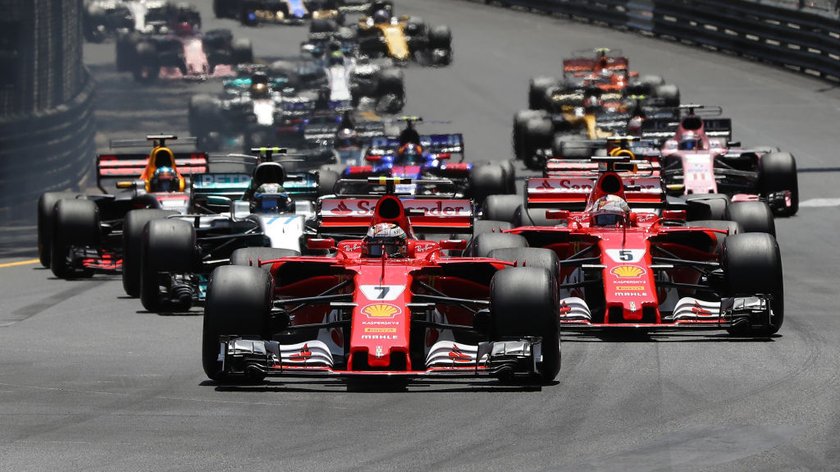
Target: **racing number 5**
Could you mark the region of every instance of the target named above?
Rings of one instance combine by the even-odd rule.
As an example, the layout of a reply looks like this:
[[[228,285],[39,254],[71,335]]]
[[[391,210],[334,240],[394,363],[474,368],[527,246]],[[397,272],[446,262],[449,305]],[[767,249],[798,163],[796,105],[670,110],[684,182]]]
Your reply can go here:
[[[620,250],[619,253],[619,257],[620,261],[626,262],[634,260],[633,259],[633,255],[632,251],[628,250]]]

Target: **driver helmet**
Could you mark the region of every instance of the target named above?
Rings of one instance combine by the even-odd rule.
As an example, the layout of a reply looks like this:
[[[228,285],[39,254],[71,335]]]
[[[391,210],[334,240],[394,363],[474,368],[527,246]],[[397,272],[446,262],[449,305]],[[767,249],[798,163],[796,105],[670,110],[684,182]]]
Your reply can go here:
[[[346,128],[341,128],[337,133],[335,138],[334,147],[337,149],[353,147],[359,145],[358,141],[357,134],[354,129]]]
[[[640,116],[635,116],[628,121],[627,130],[627,134],[634,136],[642,136],[642,128],[644,119]]]
[[[625,200],[616,195],[607,195],[600,198],[595,201],[590,212],[590,226],[607,227],[622,225],[629,221],[631,211],[629,206]]]
[[[152,192],[174,192],[179,190],[179,179],[173,168],[166,166],[162,166],[156,169],[151,179],[149,187]]]
[[[292,210],[293,204],[291,199],[280,184],[272,183],[260,185],[255,191],[251,207],[251,212],[268,213],[287,213]]]
[[[413,143],[406,143],[398,148],[397,153],[398,160],[402,162],[407,162],[412,163],[420,161],[423,153],[422,148],[420,145]]]
[[[180,36],[188,36],[193,34],[193,26],[190,22],[186,21],[179,21],[175,26],[175,33]]]
[[[583,105],[586,110],[593,111],[600,109],[601,103],[600,97],[596,95],[590,95],[585,97],[583,101]]]
[[[253,98],[266,98],[269,94],[269,88],[267,84],[260,82],[256,82],[251,85],[250,89],[250,93]]]
[[[340,50],[333,50],[330,54],[328,61],[330,66],[336,65],[340,65],[344,64],[344,53]]]
[[[362,254],[365,257],[381,257],[385,255],[392,258],[399,257],[407,257],[407,236],[404,230],[396,224],[392,223],[379,223],[370,227],[363,241]]]
[[[689,131],[682,134],[678,147],[679,150],[686,150],[690,151],[699,149],[700,141],[698,137],[694,132]]]
[[[390,22],[391,16],[385,9],[381,9],[376,11],[373,15],[373,20],[374,24],[386,24]]]

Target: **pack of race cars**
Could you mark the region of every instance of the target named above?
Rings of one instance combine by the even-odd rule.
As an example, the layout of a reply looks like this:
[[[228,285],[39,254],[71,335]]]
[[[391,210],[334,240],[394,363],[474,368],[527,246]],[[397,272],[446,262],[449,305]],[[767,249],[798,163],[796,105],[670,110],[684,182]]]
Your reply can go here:
[[[122,153],[118,149],[139,142],[116,142],[96,159],[101,194],[45,193],[38,205],[38,246],[41,262],[60,278],[89,277],[96,273],[121,273],[125,292],[154,313],[204,308],[201,358],[206,376],[219,383],[249,383],[270,377],[321,376],[340,378],[492,377],[508,382],[551,383],[561,370],[560,330],[641,332],[693,329],[725,330],[736,336],[763,337],[775,335],[784,321],[784,283],[773,217],[794,215],[798,207],[796,164],[791,154],[769,146],[747,148],[732,140],[732,124],[717,107],[680,103],[680,90],[657,77],[630,72],[627,58],[607,48],[578,53],[563,62],[562,79],[533,78],[526,109],[513,118],[513,161],[492,164],[467,161],[462,133],[419,134],[420,117],[396,115],[407,101],[399,64],[412,58],[439,66],[451,62],[451,33],[405,17],[394,19],[390,3],[232,1],[215,1],[216,15],[237,17],[244,23],[310,21],[312,33],[301,49],[307,59],[237,66],[219,96],[199,95],[190,100],[189,125],[195,140],[150,134],[151,151]],[[515,159],[540,172],[516,187]],[[365,15],[354,30],[345,26],[351,13]],[[241,165],[241,171],[215,170],[217,165]],[[181,142],[192,146],[185,152],[174,150]]]

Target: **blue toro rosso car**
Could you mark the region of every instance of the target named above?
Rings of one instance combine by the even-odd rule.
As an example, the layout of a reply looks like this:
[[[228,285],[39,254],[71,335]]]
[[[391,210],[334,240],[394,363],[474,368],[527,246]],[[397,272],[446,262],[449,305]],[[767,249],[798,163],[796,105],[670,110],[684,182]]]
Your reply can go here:
[[[396,138],[382,136],[374,137],[364,156],[364,164],[347,166],[341,174],[342,178],[351,181],[361,181],[374,176],[406,178],[418,182],[397,187],[397,192],[415,195],[426,195],[444,193],[481,201],[489,195],[515,193],[515,173],[511,163],[473,163],[464,161],[464,146],[463,135],[459,133],[420,135],[413,128],[414,119],[402,119],[408,122],[407,128]],[[358,193],[351,186],[341,186],[349,193]]]

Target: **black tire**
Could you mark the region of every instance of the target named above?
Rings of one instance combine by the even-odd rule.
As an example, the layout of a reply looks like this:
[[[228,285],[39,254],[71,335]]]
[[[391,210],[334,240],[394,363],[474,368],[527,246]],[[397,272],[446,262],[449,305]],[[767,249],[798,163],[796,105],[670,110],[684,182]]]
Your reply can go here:
[[[553,381],[559,373],[561,364],[560,341],[560,329],[558,316],[557,287],[556,278],[545,268],[518,267],[500,271],[495,274],[491,282],[490,293],[492,329],[492,339],[499,340],[529,336],[537,336],[542,338],[542,359],[537,364],[540,374],[540,379],[544,384]]]
[[[99,209],[93,201],[80,199],[66,199],[55,202],[53,217],[50,266],[53,273],[56,277],[64,279],[93,276],[93,271],[85,269],[76,269],[68,260],[69,251],[73,247],[96,246],[99,241],[100,231]]]
[[[334,20],[328,19],[313,19],[310,24],[309,33],[330,33],[338,31],[338,24]]]
[[[393,68],[387,68],[380,71],[377,89],[377,98],[383,97],[386,95],[394,95],[401,99],[405,97],[404,76],[401,70]]]
[[[177,303],[172,303],[168,300],[163,300],[161,295],[159,273],[163,272],[178,273],[193,272],[196,256],[196,236],[194,226],[186,221],[171,219],[150,220],[144,227],[141,261],[140,299],[143,306],[148,312],[177,311],[183,311],[189,308],[190,300],[181,300]]]
[[[53,235],[53,227],[54,207],[59,200],[66,199],[74,199],[79,195],[71,192],[46,192],[39,197],[38,203],[37,226],[37,247],[39,259],[42,266],[46,268],[50,268],[51,248],[51,243]]]
[[[784,152],[773,152],[762,157],[759,162],[760,174],[759,178],[761,194],[766,196],[770,193],[788,190],[791,192],[791,206],[778,212],[779,216],[793,216],[798,212],[799,202],[798,181],[798,177],[795,159],[790,153]]]
[[[325,169],[318,170],[318,192],[319,196],[334,194],[336,184],[340,177],[337,172]]]
[[[501,248],[490,251],[488,257],[505,261],[516,263],[518,267],[542,268],[547,270],[557,278],[560,273],[560,262],[556,253],[550,249],[526,247],[528,248]]]
[[[729,217],[730,198],[724,194],[692,194],[685,197],[687,202],[697,202],[697,204],[689,204],[689,209],[688,213],[689,220],[727,220]]]
[[[695,221],[687,222],[686,226],[692,228],[702,228],[719,229],[728,231],[728,235],[720,233],[714,233],[717,241],[717,249],[719,252],[722,248],[722,244],[726,237],[736,234],[742,233],[742,229],[738,223],[733,221],[719,220],[699,220]]]
[[[782,264],[778,245],[774,237],[768,234],[756,233],[748,233],[727,237],[723,242],[722,265],[724,271],[726,287],[726,296],[753,296],[757,294],[770,294],[773,298],[771,304],[774,314],[772,325],[759,329],[731,329],[732,334],[749,334],[757,336],[769,336],[776,333],[784,322],[784,294]]]
[[[497,249],[514,248],[528,248],[528,241],[521,235],[505,233],[483,233],[476,236],[470,245],[471,255],[475,257],[489,257],[490,252]]]
[[[218,18],[235,18],[236,12],[235,7],[232,3],[232,0],[213,0],[213,7],[214,15]]]
[[[220,350],[219,337],[223,335],[235,335],[258,339],[265,339],[269,338],[268,326],[271,307],[273,288],[271,275],[266,271],[254,267],[236,266],[221,266],[214,270],[210,279],[204,316],[202,339],[202,362],[205,373],[209,378],[217,382],[237,381],[235,377],[223,375],[222,363],[217,360]]]
[[[776,236],[774,217],[769,207],[765,202],[755,201],[748,201],[746,202],[734,202],[729,205],[729,212],[728,219],[738,223],[744,233],[766,233]]]
[[[250,39],[244,38],[240,38],[232,41],[232,59],[235,64],[249,64],[254,62],[252,43]]]
[[[526,141],[526,129],[527,123],[533,119],[544,119],[549,118],[544,110],[529,110],[531,109],[517,112],[514,117],[512,142],[515,158],[521,160],[525,158],[526,153],[526,149],[525,145]]]
[[[557,226],[561,222],[558,220],[552,220],[547,218],[545,208],[535,209],[526,209],[524,205],[521,205],[515,210],[513,222],[515,226],[545,226],[550,227]]]
[[[512,229],[513,225],[509,222],[490,220],[476,220],[473,227],[473,239],[480,234],[491,233],[501,233],[502,231]]]
[[[141,42],[136,45],[135,55],[136,61],[132,65],[133,69],[134,79],[139,82],[153,82],[158,78],[160,71],[160,67],[159,58],[156,46],[150,42]]]
[[[484,201],[488,196],[506,194],[508,185],[504,170],[500,165],[475,165],[469,176],[469,183],[470,195],[475,202],[480,203]]]
[[[489,220],[503,221],[513,223],[516,210],[523,202],[523,197],[516,195],[491,195],[486,198],[483,204],[483,218]]]
[[[122,282],[125,293],[131,297],[139,297],[141,288],[142,254],[144,227],[151,220],[162,219],[177,212],[155,209],[139,209],[129,211],[126,215],[123,225],[123,249]]]
[[[523,161],[528,168],[534,170],[542,170],[544,163],[542,160],[537,158],[537,151],[551,148],[553,143],[554,129],[552,121],[548,118],[541,119],[537,118],[527,122],[525,128],[523,148],[524,147]]]
[[[136,62],[136,51],[138,41],[140,36],[135,32],[131,32],[125,35],[121,35],[117,38],[116,45],[116,66],[118,72],[128,72],[133,70]]]
[[[529,109],[536,110],[548,110],[547,91],[550,88],[558,86],[558,80],[552,77],[534,77],[529,81],[528,102]]]
[[[451,50],[452,36],[450,28],[445,25],[437,25],[429,29],[428,35],[430,48],[435,49]]]
[[[230,255],[230,265],[258,267],[259,261],[263,261],[288,257],[300,256],[300,252],[295,250],[265,247],[250,247],[237,249]],[[264,270],[269,270],[272,265],[265,265],[261,267]]]
[[[505,186],[505,194],[516,194],[516,170],[511,160],[505,160],[498,163],[504,172]]]
[[[678,86],[671,84],[665,84],[654,87],[654,94],[660,101],[662,107],[671,107],[675,108],[680,106],[680,92]]]
[[[219,102],[215,97],[204,94],[190,96],[188,112],[188,118],[190,133],[201,140],[213,132],[219,131],[222,126],[221,106]]]
[[[559,136],[553,143],[552,148],[554,155],[558,157],[561,156],[567,159],[587,159],[593,156],[594,152],[593,148],[583,138],[576,136]]]

